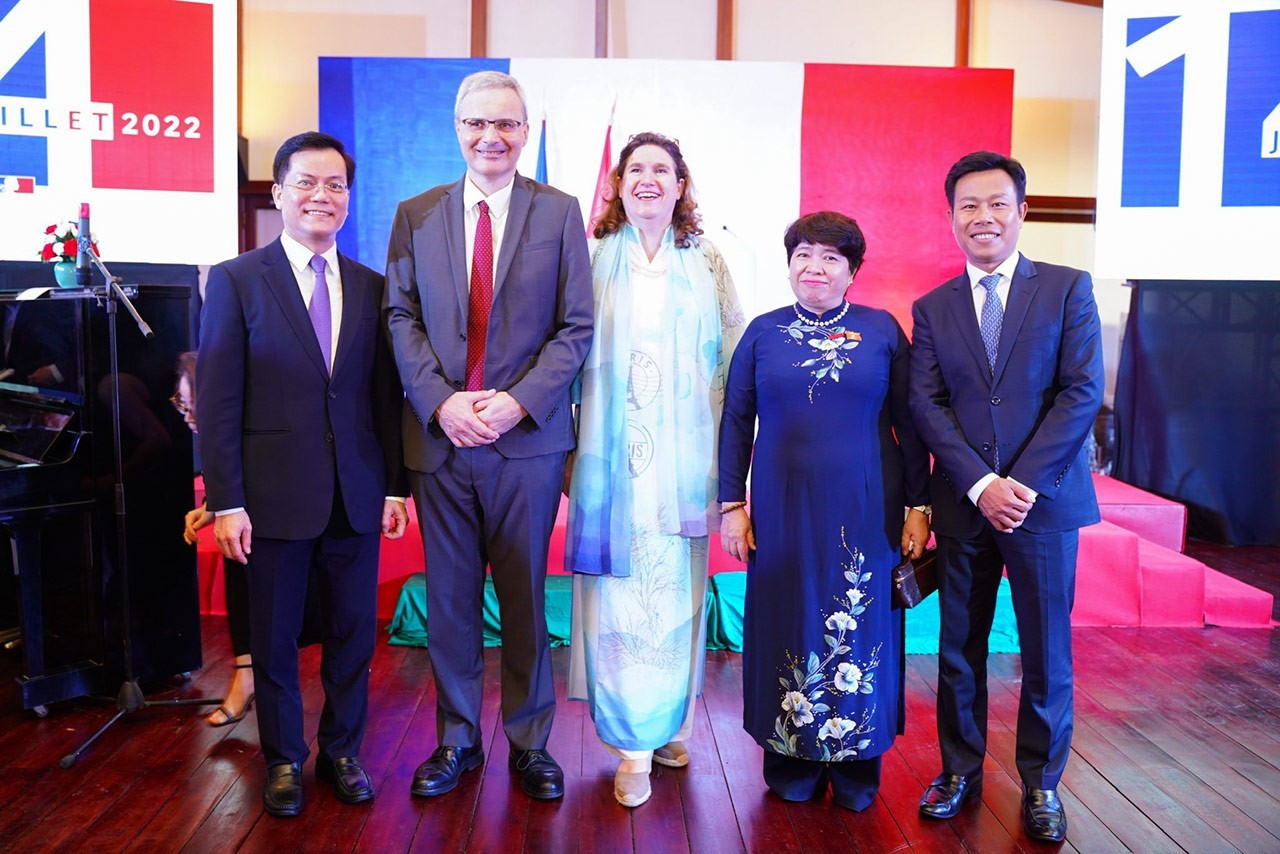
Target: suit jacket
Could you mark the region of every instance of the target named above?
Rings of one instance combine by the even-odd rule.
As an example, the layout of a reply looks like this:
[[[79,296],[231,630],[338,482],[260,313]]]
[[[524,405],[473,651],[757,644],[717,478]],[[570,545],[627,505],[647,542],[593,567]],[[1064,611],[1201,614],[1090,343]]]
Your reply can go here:
[[[1040,494],[1023,525],[1030,532],[1063,531],[1098,522],[1099,512],[1083,445],[1102,403],[1104,380],[1100,325],[1089,273],[1062,266],[1033,262],[1021,256],[1011,283],[993,377],[989,370],[966,272],[921,297],[913,306],[914,327],[910,379],[910,403],[916,427],[935,459],[931,484],[934,531],[947,536],[974,536],[985,520],[965,493],[988,472],[1011,477]]]
[[[485,387],[509,392],[530,414],[496,441],[494,448],[506,458],[522,458],[570,450],[575,444],[569,404],[569,386],[581,367],[591,341],[593,317],[592,284],[582,219],[576,198],[516,174],[497,264],[484,365]],[[403,416],[405,465],[412,470],[431,473],[442,464],[454,447],[433,418],[437,409],[451,394],[464,389],[469,290],[463,200],[464,179],[453,184],[438,186],[398,205],[388,249],[386,307],[394,354],[408,399]]]
[[[339,484],[350,524],[359,533],[379,531],[384,500],[388,494],[407,495],[406,479],[400,463],[400,443],[397,419],[402,395],[381,318],[384,277],[344,256],[338,256],[343,298],[340,333],[330,377],[295,278],[280,240],[213,267],[208,274],[196,381],[197,409],[209,509],[218,510],[244,506],[257,536],[301,541],[319,536],[331,516],[335,489]]]

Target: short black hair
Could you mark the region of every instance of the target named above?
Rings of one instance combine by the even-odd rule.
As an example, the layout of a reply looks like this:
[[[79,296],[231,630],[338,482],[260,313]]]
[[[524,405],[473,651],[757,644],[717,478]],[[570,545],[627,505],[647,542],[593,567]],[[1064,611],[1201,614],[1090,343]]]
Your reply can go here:
[[[349,188],[354,184],[355,170],[355,161],[346,151],[342,141],[331,135],[316,131],[308,131],[289,138],[278,149],[273,162],[273,182],[281,186],[288,172],[292,156],[299,151],[333,149],[342,156],[346,169],[346,182]]]
[[[865,237],[855,220],[845,214],[834,211],[819,211],[802,216],[788,227],[783,238],[789,262],[797,246],[801,243],[830,245],[836,248],[849,262],[851,272],[856,272],[864,260],[866,249]]]
[[[999,169],[1007,173],[1013,181],[1018,203],[1022,204],[1026,197],[1026,174],[1021,162],[1008,156],[988,151],[978,151],[966,155],[958,160],[950,169],[945,180],[945,190],[949,209],[954,209],[955,186],[961,178],[968,174]]]

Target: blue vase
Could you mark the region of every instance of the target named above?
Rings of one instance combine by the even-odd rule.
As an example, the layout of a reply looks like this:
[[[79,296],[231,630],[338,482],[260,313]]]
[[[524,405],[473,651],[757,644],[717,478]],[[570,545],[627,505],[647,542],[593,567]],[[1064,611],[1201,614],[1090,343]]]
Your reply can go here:
[[[75,263],[70,261],[62,261],[54,264],[54,277],[59,287],[64,288],[73,288],[77,287]]]

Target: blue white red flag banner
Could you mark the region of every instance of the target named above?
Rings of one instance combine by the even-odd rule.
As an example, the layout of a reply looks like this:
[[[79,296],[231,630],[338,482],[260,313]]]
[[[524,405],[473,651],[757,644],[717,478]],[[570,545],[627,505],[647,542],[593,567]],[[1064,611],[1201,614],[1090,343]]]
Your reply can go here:
[[[540,148],[551,162],[550,183],[576,196],[588,223],[600,173],[602,124],[617,99],[612,131],[620,141],[645,130],[677,138],[692,173],[706,234],[725,254],[749,316],[792,301],[782,237],[786,226],[800,214],[831,207],[856,217],[868,237],[867,261],[854,283],[851,299],[891,309],[909,332],[910,300],[964,268],[947,221],[943,180],[950,164],[975,148],[1009,151],[1014,77],[1009,70],[828,65],[791,63],[631,60],[321,58],[320,63],[320,127],[351,143],[360,166],[348,223],[338,237],[341,249],[377,269],[382,267],[396,203],[430,187],[459,179],[465,168],[452,127],[453,94],[464,75],[487,68],[512,73],[528,92],[537,92],[557,132],[525,147],[520,172],[535,176]],[[416,98],[408,111],[402,101],[376,95],[388,91],[432,92],[435,98]]]
[[[105,260],[208,264],[234,255],[237,248],[236,7],[234,0],[29,0],[0,0],[0,209],[7,227],[0,231],[0,259],[35,260],[38,235],[48,223],[75,217],[81,201],[90,203]],[[174,223],[197,222],[178,239],[157,240],[157,232],[175,233]]]

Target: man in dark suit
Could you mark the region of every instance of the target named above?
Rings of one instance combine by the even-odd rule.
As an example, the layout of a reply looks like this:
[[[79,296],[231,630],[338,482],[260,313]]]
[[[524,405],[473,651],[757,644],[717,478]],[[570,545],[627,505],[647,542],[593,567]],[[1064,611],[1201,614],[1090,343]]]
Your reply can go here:
[[[511,769],[519,774],[522,791],[537,799],[563,795],[563,772],[546,750],[555,704],[543,601],[548,545],[558,507],[566,454],[575,446],[568,390],[589,349],[593,311],[591,280],[581,213],[575,198],[517,174],[516,165],[529,133],[524,95],[515,79],[498,72],[478,72],[462,81],[455,105],[455,126],[467,170],[461,181],[429,190],[399,205],[389,242],[387,309],[394,353],[408,395],[403,420],[405,458],[419,515],[428,573],[429,653],[436,682],[438,747],[415,773],[411,792],[421,796],[441,795],[455,788],[463,772],[481,766],[482,606],[486,563],[490,567],[502,618],[501,706]]]
[[[368,675],[375,644],[379,532],[390,539],[402,536],[407,519],[402,498],[406,493],[397,421],[402,395],[381,317],[384,277],[337,252],[335,238],[346,217],[354,163],[339,140],[321,133],[305,133],[286,140],[275,157],[273,197],[284,218],[282,238],[210,269],[203,312],[197,383],[205,483],[217,541],[223,555],[246,565],[249,582],[251,641],[261,743],[269,774],[263,800],[271,815],[296,816],[302,809],[301,767],[308,755],[298,677],[297,645],[313,563],[326,620],[322,645],[321,681],[326,695],[318,730],[317,777],[330,781],[339,800],[353,804],[372,800],[375,792],[357,757],[366,724]]]
[[[933,521],[941,562],[939,594],[941,614],[937,718],[943,770],[924,793],[919,809],[926,817],[949,819],[981,792],[987,729],[986,659],[1002,566],[1007,568],[1020,639],[1023,679],[1018,718],[1016,763],[1024,788],[1022,822],[1032,838],[1056,842],[1064,839],[1068,823],[1056,790],[1069,753],[1072,724],[1071,614],[1079,528],[1100,519],[1083,445],[1101,404],[1104,380],[1099,320],[1088,272],[1030,261],[1017,251],[1017,238],[1026,213],[1024,170],[1016,160],[986,151],[961,157],[944,182],[955,239],[968,259],[965,272],[920,298],[913,307],[910,401],[916,426],[935,459],[932,477]]]

